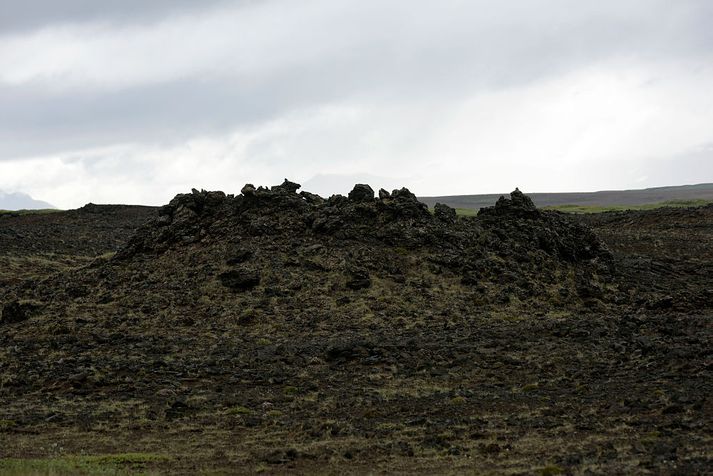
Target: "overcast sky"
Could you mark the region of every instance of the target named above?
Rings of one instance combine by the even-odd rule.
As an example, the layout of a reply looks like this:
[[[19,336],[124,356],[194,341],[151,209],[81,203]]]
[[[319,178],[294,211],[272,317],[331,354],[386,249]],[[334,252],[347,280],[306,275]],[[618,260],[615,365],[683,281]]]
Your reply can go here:
[[[504,192],[517,186],[526,191],[583,191],[713,182],[713,2],[709,0],[599,0],[591,3],[566,0],[107,0],[0,0],[0,190],[25,192],[63,208],[110,202],[160,204],[193,187],[238,192],[244,183],[274,184],[286,177],[305,183],[321,194],[346,193],[345,184],[367,178],[375,187],[405,185],[421,196]]]

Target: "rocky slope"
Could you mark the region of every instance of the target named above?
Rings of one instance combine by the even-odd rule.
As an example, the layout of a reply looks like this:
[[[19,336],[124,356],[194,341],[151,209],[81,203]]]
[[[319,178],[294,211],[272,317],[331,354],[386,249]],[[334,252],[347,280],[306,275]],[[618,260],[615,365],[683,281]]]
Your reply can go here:
[[[28,278],[45,277],[57,272],[88,264],[97,256],[115,252],[125,244],[139,226],[156,215],[156,208],[143,206],[105,205],[89,204],[77,210],[44,212],[38,213],[7,212],[0,214],[0,289],[11,284],[16,284]]]
[[[167,456],[155,468],[188,473],[203,469],[254,472],[366,471],[437,472],[472,470],[500,472],[701,472],[711,461],[710,305],[703,302],[704,286],[672,296],[650,286],[620,252],[612,254],[587,225],[561,213],[540,211],[518,190],[473,217],[459,217],[445,205],[431,212],[407,189],[375,193],[366,185],[358,185],[348,195],[322,199],[287,181],[269,189],[246,185],[239,196],[201,191],[180,195],[158,211],[158,216],[139,228],[114,257],[102,257],[81,268],[3,288],[0,345],[0,422],[0,435],[13,438],[0,449],[0,456],[49,457],[45,448],[59,439],[65,454],[146,451]]]

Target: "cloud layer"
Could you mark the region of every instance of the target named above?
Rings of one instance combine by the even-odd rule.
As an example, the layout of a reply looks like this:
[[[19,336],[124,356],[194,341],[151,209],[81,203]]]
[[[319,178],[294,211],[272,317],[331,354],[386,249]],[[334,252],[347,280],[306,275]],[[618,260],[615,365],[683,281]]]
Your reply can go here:
[[[574,6],[566,0],[490,1],[428,1],[282,0],[187,2],[104,2],[35,0],[12,6],[0,24],[0,166],[0,189],[25,191],[66,208],[88,202],[162,203],[193,186],[236,192],[244,182],[275,183],[287,176],[301,181],[320,175],[321,193],[330,192],[324,177],[373,175],[410,186],[421,195],[500,192],[517,186],[530,191],[590,190],[713,181],[713,92],[713,34],[706,20],[713,16],[713,4],[705,0],[610,0]]]

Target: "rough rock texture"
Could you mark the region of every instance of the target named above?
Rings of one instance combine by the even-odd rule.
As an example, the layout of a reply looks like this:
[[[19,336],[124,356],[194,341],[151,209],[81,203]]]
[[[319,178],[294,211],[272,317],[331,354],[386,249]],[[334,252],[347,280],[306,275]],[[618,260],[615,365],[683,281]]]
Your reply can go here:
[[[357,184],[353,189],[348,195],[349,200],[360,202],[368,202],[374,200],[374,191],[369,185],[365,184]]]
[[[437,207],[433,215],[408,189],[396,190],[380,199],[375,199],[373,191],[368,185],[356,185],[348,197],[336,195],[325,201],[314,201],[297,192],[299,185],[286,180],[284,184],[269,189],[246,186],[247,193],[236,197],[219,192],[196,191],[178,196],[159,210],[159,219],[144,226],[117,255],[117,259],[129,259],[137,255],[161,253],[184,246],[228,240],[237,236],[246,236],[245,246],[249,245],[251,237],[286,243],[292,248],[300,248],[305,241],[316,241],[332,247],[341,242],[378,245],[379,253],[386,253],[391,246],[421,249],[433,267],[459,275],[462,282],[503,284],[498,292],[525,299],[545,296],[547,286],[553,286],[569,267],[577,268],[577,283],[572,281],[572,292],[586,298],[594,297],[591,290],[602,286],[611,274],[611,256],[592,231],[559,213],[538,211],[530,199],[517,190],[508,198],[501,198],[494,207],[482,209],[477,219],[457,221],[454,210],[446,206]],[[381,269],[394,259],[388,255],[381,260],[364,256],[370,268]]]
[[[446,205],[440,203],[436,203],[434,207],[434,213],[435,217],[442,221],[447,222],[455,222],[457,218],[456,210]]]
[[[0,253],[5,256],[10,254],[15,256],[61,254],[69,256],[94,256],[110,251],[114,251],[125,243],[134,233],[135,229],[156,215],[156,208],[152,207],[119,205],[96,205],[90,203],[76,210],[64,211],[53,211],[48,213],[34,214],[6,213],[0,214]]]
[[[540,216],[540,213],[530,198],[525,195],[518,189],[511,193],[510,199],[501,196],[493,207],[488,207],[481,209],[481,213],[490,215],[529,218],[536,218]]]
[[[383,473],[610,474],[702,474],[711,466],[713,376],[710,369],[713,301],[709,298],[713,210],[587,218],[536,209],[519,190],[473,217],[455,217],[446,209],[432,214],[407,188],[372,196],[320,198],[287,181],[272,188],[245,186],[238,196],[198,190],[176,196],[155,218],[141,226],[115,256],[98,257],[85,266],[0,286],[0,303],[31,302],[38,308],[22,320],[1,325],[0,355],[0,473],[4,457],[57,457],[59,444],[64,455],[147,452],[166,456],[137,469],[189,474],[204,470],[221,473]],[[588,225],[608,237],[613,254]]]
[[[0,213],[0,290],[22,283],[26,277],[47,277],[58,272],[89,264],[99,256],[115,252],[118,248],[123,247],[139,226],[157,215],[157,207],[89,204],[77,210],[42,212],[22,212]]]
[[[238,268],[224,272],[219,275],[219,279],[224,286],[234,291],[243,291],[248,290],[256,286],[260,283],[260,276],[258,271],[247,268]]]
[[[17,301],[12,301],[4,305],[0,314],[0,325],[5,324],[12,324],[24,321],[30,318],[37,310],[37,306],[30,303],[21,303]]]

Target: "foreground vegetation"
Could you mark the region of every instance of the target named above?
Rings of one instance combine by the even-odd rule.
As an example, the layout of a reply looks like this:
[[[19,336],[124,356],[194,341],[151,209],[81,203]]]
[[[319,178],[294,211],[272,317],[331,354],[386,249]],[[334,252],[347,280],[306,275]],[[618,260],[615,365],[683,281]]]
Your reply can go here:
[[[164,455],[143,453],[126,453],[122,454],[112,454],[96,456],[66,456],[44,459],[20,459],[10,458],[0,459],[0,473],[7,475],[49,475],[53,476],[76,475],[113,475],[136,474],[152,474],[151,468],[163,463],[165,464],[170,458]]]

